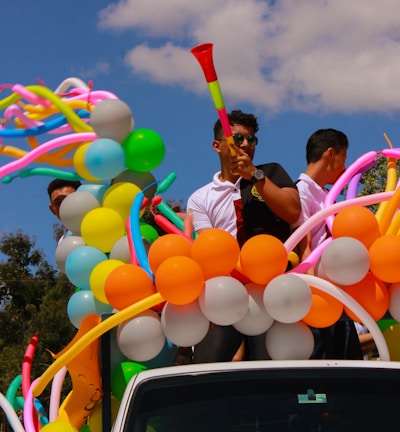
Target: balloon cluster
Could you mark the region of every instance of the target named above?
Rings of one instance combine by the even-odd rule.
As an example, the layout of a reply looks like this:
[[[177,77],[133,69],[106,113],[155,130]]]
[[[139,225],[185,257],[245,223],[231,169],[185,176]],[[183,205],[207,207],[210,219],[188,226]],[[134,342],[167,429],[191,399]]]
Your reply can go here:
[[[0,138],[25,137],[32,150],[25,152],[9,146],[0,146],[2,153],[17,159],[0,169],[3,181],[35,174],[81,179],[83,184],[63,201],[60,208],[60,218],[68,231],[56,248],[56,261],[59,268],[77,288],[68,302],[68,317],[77,330],[77,334],[42,376],[30,383],[29,371],[25,371],[25,428],[31,432],[38,431],[38,409],[33,403],[52,379],[53,384],[50,422],[43,427],[48,432],[61,430],[67,424],[72,432],[82,427],[89,415],[91,432],[97,431],[101,393],[100,366],[91,354],[99,349],[99,337],[108,332],[111,336],[112,392],[117,406],[129,378],[140,370],[174,364],[177,347],[192,347],[204,338],[211,324],[232,325],[243,334],[253,336],[266,333],[266,347],[272,359],[308,359],[314,344],[310,326],[323,328],[334,324],[345,311],[352,319],[365,323],[373,336],[382,360],[391,358],[385,338],[375,322],[389,311],[395,320],[400,320],[400,249],[398,208],[400,197],[396,176],[391,163],[400,156],[400,150],[392,149],[368,153],[349,167],[328,194],[325,207],[297,229],[285,243],[270,235],[258,235],[250,239],[240,248],[235,238],[225,231],[216,228],[194,235],[189,215],[175,213],[162,199],[161,195],[176,178],[173,173],[162,181],[157,181],[150,172],[164,160],[164,145],[160,136],[150,129],[135,129],[132,113],[126,104],[110,93],[94,91],[75,79],[69,79],[54,93],[42,86],[8,86],[13,94],[0,101],[0,106],[6,110],[0,131]],[[288,271],[288,261],[298,243],[315,225],[326,221],[332,235],[303,262]],[[360,176],[374,165],[379,154],[389,158],[386,192],[356,198]],[[73,391],[60,407],[57,398],[67,368],[72,378]],[[69,171],[45,168],[20,170],[34,161],[69,168]],[[161,235],[142,218],[146,207],[166,234]],[[62,136],[40,144],[37,135],[50,133]],[[347,199],[334,203],[347,184]],[[365,206],[381,203],[375,215]],[[66,94],[65,85],[77,85]],[[312,266],[315,275],[306,274]]]

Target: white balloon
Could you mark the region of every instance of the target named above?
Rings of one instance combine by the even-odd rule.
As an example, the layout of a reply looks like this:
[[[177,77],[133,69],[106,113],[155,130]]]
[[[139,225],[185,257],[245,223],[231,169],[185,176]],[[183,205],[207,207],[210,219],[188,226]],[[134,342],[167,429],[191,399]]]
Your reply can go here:
[[[175,305],[170,303],[166,303],[163,308],[161,318],[161,322],[164,333],[168,340],[178,346],[185,347],[189,347],[197,344],[205,337],[209,329],[210,323],[208,319],[204,315],[201,310],[197,301],[183,305]]]
[[[300,321],[301,322],[287,324],[285,323],[275,322],[266,334],[266,348],[268,352],[273,360],[302,360],[309,359],[314,349],[314,340],[313,335],[310,329],[307,325]]]
[[[243,318],[247,312],[248,308],[249,296],[244,285],[235,278],[228,276],[220,276],[208,279],[205,283],[205,287],[199,297],[199,304],[203,313],[209,321],[219,325],[231,325],[237,322]]]
[[[249,303],[247,312],[244,317],[233,325],[239,332],[245,335],[252,336],[260,335],[268,330],[272,326],[274,319],[269,315],[264,306],[263,299],[263,295],[265,287],[252,283],[245,285],[249,295]]]
[[[110,252],[110,259],[116,259],[121,261],[125,263],[131,263],[129,244],[127,235],[123,235],[125,236],[119,238],[114,244]]]
[[[71,231],[80,235],[81,231],[81,222],[85,215],[90,211],[101,206],[100,203],[92,193],[85,191],[76,191],[66,196],[63,200],[60,206],[60,218],[65,227]]]
[[[390,285],[389,290],[390,301],[388,310],[393,319],[394,319],[399,322],[400,322],[400,282],[395,282]]]
[[[340,237],[335,239],[326,246],[321,256],[321,264],[323,271],[331,282],[343,285],[351,285],[360,282],[368,273],[370,265],[370,260],[368,250],[362,242],[354,238],[348,237]]]
[[[130,359],[134,361],[147,361],[152,359],[160,353],[165,343],[165,337],[161,325],[160,319],[157,313],[151,310],[148,310],[120,324],[117,330],[117,341],[120,351]]]
[[[56,263],[61,272],[65,274],[65,263],[70,252],[75,249],[86,244],[82,238],[82,237],[78,236],[70,235],[72,236],[67,236],[62,239],[57,246],[55,253],[55,257]]]
[[[120,143],[130,134],[134,127],[134,120],[129,106],[123,101],[116,99],[106,99],[99,102],[95,107],[91,113],[90,120],[91,125],[99,138],[107,138],[112,139]]]
[[[269,282],[264,291],[263,298],[264,306],[267,312],[276,320],[283,323],[292,323],[301,320],[310,310],[312,302],[312,293],[310,288],[306,282],[297,276],[292,274],[284,274],[274,278],[273,280]]]

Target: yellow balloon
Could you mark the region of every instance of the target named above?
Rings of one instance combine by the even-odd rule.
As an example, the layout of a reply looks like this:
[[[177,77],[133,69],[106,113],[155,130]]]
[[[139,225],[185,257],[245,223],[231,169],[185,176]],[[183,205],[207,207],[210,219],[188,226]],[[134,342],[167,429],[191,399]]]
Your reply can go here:
[[[81,145],[75,152],[73,159],[73,163],[75,170],[79,176],[86,180],[91,181],[98,181],[101,180],[95,177],[90,173],[86,167],[85,160],[85,154],[86,150],[91,143],[84,143],[86,144]]]
[[[97,299],[103,303],[107,304],[109,303],[105,295],[104,290],[104,286],[105,282],[111,271],[120,266],[124,264],[124,262],[116,259],[108,259],[97,264],[93,269],[90,275],[90,279],[89,281],[91,290],[93,294]]]
[[[41,428],[41,432],[79,432],[79,430],[71,424],[63,421],[55,421],[47,424]]]
[[[106,253],[110,252],[116,241],[125,234],[125,223],[119,214],[115,210],[108,208],[100,207],[89,211],[82,220],[81,225],[81,235],[86,244],[97,248],[103,252]]]
[[[388,327],[383,331],[383,335],[388,347],[391,361],[400,361],[400,324],[396,324]]]
[[[101,401],[90,415],[88,419],[88,424],[91,432],[103,432],[102,421],[102,404]],[[113,424],[116,418],[117,413],[120,405],[120,403],[112,394],[111,399],[111,424]]]
[[[118,212],[124,221],[126,221],[130,214],[130,210],[135,197],[141,190],[139,187],[132,183],[128,182],[117,182],[109,187],[104,196],[103,201],[103,205],[104,207],[113,209]],[[140,217],[144,213],[144,209],[140,212]]]

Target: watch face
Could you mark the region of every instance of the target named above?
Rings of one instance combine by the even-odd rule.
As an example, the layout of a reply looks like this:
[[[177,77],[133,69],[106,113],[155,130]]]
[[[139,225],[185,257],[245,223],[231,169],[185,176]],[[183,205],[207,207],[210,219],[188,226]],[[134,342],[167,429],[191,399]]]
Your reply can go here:
[[[263,171],[261,170],[256,170],[254,174],[254,177],[258,180],[259,180],[263,179],[265,175]]]

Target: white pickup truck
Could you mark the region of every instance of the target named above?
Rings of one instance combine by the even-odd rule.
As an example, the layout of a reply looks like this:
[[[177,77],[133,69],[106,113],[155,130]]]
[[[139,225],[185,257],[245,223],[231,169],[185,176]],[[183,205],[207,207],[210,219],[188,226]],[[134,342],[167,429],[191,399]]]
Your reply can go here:
[[[298,432],[338,431],[343,432],[400,431],[400,362],[329,360],[307,360],[303,361],[257,361],[178,366],[143,371],[133,377],[126,388],[113,428],[113,432]]]

